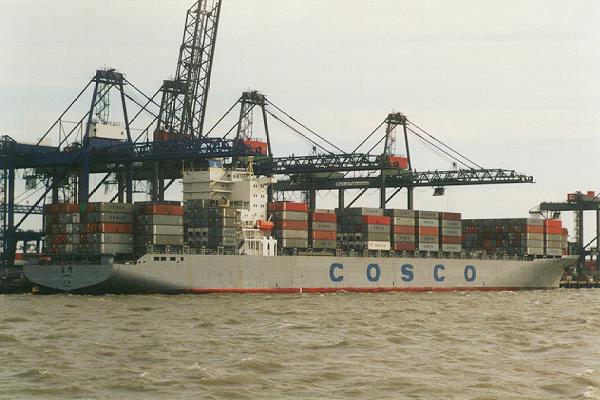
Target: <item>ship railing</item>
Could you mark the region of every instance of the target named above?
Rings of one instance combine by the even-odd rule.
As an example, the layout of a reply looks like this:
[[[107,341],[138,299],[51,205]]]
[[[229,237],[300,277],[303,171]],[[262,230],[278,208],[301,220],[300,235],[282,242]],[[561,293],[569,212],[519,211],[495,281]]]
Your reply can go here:
[[[371,253],[368,251],[358,251],[351,249],[345,251],[340,248],[326,252],[310,252],[306,250],[302,253],[299,248],[287,253],[282,250],[278,251],[279,256],[311,255],[317,257],[322,255],[326,255],[340,257],[362,257],[366,258],[373,257],[400,258],[443,258],[473,260],[491,260],[514,261],[530,261],[536,258],[547,258],[542,256],[538,257],[529,255],[525,256],[505,254],[489,254],[481,252],[466,252],[456,253],[434,252],[412,252],[404,251],[400,252],[390,251],[376,251]],[[159,247],[151,246],[147,246],[146,251],[147,254],[171,254],[196,255],[235,254],[222,248],[216,249],[204,248],[194,248],[187,246],[163,246]]]

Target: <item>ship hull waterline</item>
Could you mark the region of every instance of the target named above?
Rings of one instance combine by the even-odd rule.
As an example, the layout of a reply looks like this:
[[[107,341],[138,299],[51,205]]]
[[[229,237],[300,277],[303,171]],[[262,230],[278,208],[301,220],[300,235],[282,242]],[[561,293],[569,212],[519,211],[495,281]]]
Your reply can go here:
[[[194,293],[200,294],[217,293],[323,293],[343,291],[352,292],[382,292],[473,291],[548,289],[558,288],[564,269],[575,261],[573,257],[554,258],[525,261],[466,259],[343,257],[321,256],[287,256],[267,257],[214,255],[148,254],[131,264],[107,263],[103,264],[25,265],[24,270],[25,277],[42,288],[62,292],[99,294],[104,293]]]

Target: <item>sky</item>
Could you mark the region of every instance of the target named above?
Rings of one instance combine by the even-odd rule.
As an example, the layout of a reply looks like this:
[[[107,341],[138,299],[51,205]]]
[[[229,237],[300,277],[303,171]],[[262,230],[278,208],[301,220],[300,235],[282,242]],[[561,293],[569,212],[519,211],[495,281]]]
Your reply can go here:
[[[600,57],[598,46],[600,35],[600,1],[518,0],[496,2],[469,0],[329,0],[223,0],[207,116],[208,126],[218,119],[246,89],[257,89],[296,118],[347,151],[351,150],[392,111],[403,112],[409,119],[484,167],[512,169],[535,176],[535,184],[458,187],[447,188],[445,197],[432,197],[432,188],[417,189],[415,208],[463,212],[464,218],[523,217],[542,201],[564,201],[567,192],[599,190],[600,146]],[[174,75],[186,10],[192,0],[0,0],[0,132],[21,141],[33,141],[42,135],[99,67],[115,67],[145,93],[153,94],[164,80]],[[270,123],[276,155],[309,153],[311,147],[276,121]],[[450,169],[452,163],[411,138],[411,153],[416,170]],[[337,202],[335,194],[322,192],[317,199],[319,207],[333,207]],[[357,205],[377,206],[378,193],[370,191]],[[405,207],[405,197],[393,199],[390,207]],[[592,214],[587,215],[586,238],[594,227]],[[572,226],[572,214],[563,215],[565,225]]]

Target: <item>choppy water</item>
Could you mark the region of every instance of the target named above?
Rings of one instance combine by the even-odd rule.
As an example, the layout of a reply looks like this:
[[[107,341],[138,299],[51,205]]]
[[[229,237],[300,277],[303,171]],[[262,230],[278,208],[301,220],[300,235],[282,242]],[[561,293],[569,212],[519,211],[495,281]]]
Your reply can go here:
[[[361,399],[382,398],[499,399],[600,398],[600,291],[557,290],[553,291],[478,293],[366,294],[286,295],[134,296],[56,296],[0,295],[0,398],[86,399],[90,398],[139,399],[151,398],[192,399],[273,399],[288,398]]]

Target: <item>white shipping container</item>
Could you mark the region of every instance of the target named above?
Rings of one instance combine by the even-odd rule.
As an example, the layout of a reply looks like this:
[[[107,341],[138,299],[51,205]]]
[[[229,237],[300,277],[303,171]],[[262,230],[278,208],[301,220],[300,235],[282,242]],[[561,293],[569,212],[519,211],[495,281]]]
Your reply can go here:
[[[457,236],[461,236],[461,231],[460,229],[450,228],[443,228],[442,231],[442,235],[445,236],[452,236],[456,237]]]
[[[543,250],[544,245],[544,241],[542,240],[528,240],[527,243],[527,247],[530,248],[542,248]]]
[[[393,217],[392,220],[392,224],[396,226],[396,225],[401,226],[415,226],[416,222],[414,218],[398,217]]]
[[[546,241],[546,247],[549,248],[561,249],[562,247],[562,242],[560,241]]]
[[[446,228],[461,229],[462,225],[461,221],[453,220],[442,220],[442,228]]]
[[[439,225],[439,223],[437,219],[425,219],[419,218],[418,221],[418,226],[421,227],[438,227]]]
[[[461,252],[462,250],[462,246],[459,244],[442,244],[442,251],[447,252]]]
[[[312,230],[315,231],[336,231],[338,225],[334,222],[312,222]]]
[[[304,230],[274,230],[273,232],[272,230],[273,237],[279,238],[292,239],[308,239],[308,231]]]
[[[439,243],[439,237],[436,235],[418,235],[418,237],[417,238],[419,243]]]
[[[531,255],[535,255],[542,256],[544,255],[544,251],[543,247],[528,247],[526,250],[526,254]]]
[[[274,211],[270,214],[272,217],[272,221],[308,221],[308,213],[300,211]]]
[[[545,239],[547,241],[556,241],[560,242],[562,239],[562,235],[558,234],[546,234]]]
[[[546,251],[546,255],[551,256],[562,256],[563,254],[563,250],[559,248],[558,249],[552,248],[547,248]]]
[[[147,225],[141,226],[141,225],[137,227],[141,233],[145,234],[162,235],[183,235],[183,227],[174,225]]]
[[[416,239],[415,235],[401,234],[395,234],[394,237],[394,242],[405,242],[414,243]]]
[[[383,250],[381,251],[389,250],[391,249],[391,245],[389,241],[367,241],[366,244],[366,248],[369,250]]]
[[[413,221],[415,218],[416,213],[414,210],[394,209],[387,209],[389,210],[385,210],[385,215],[393,217],[412,219]]]
[[[418,248],[419,251],[439,251],[440,248],[438,243],[419,243]]]
[[[434,211],[417,211],[418,218],[421,219],[433,219],[438,220],[439,218],[439,213]]]

